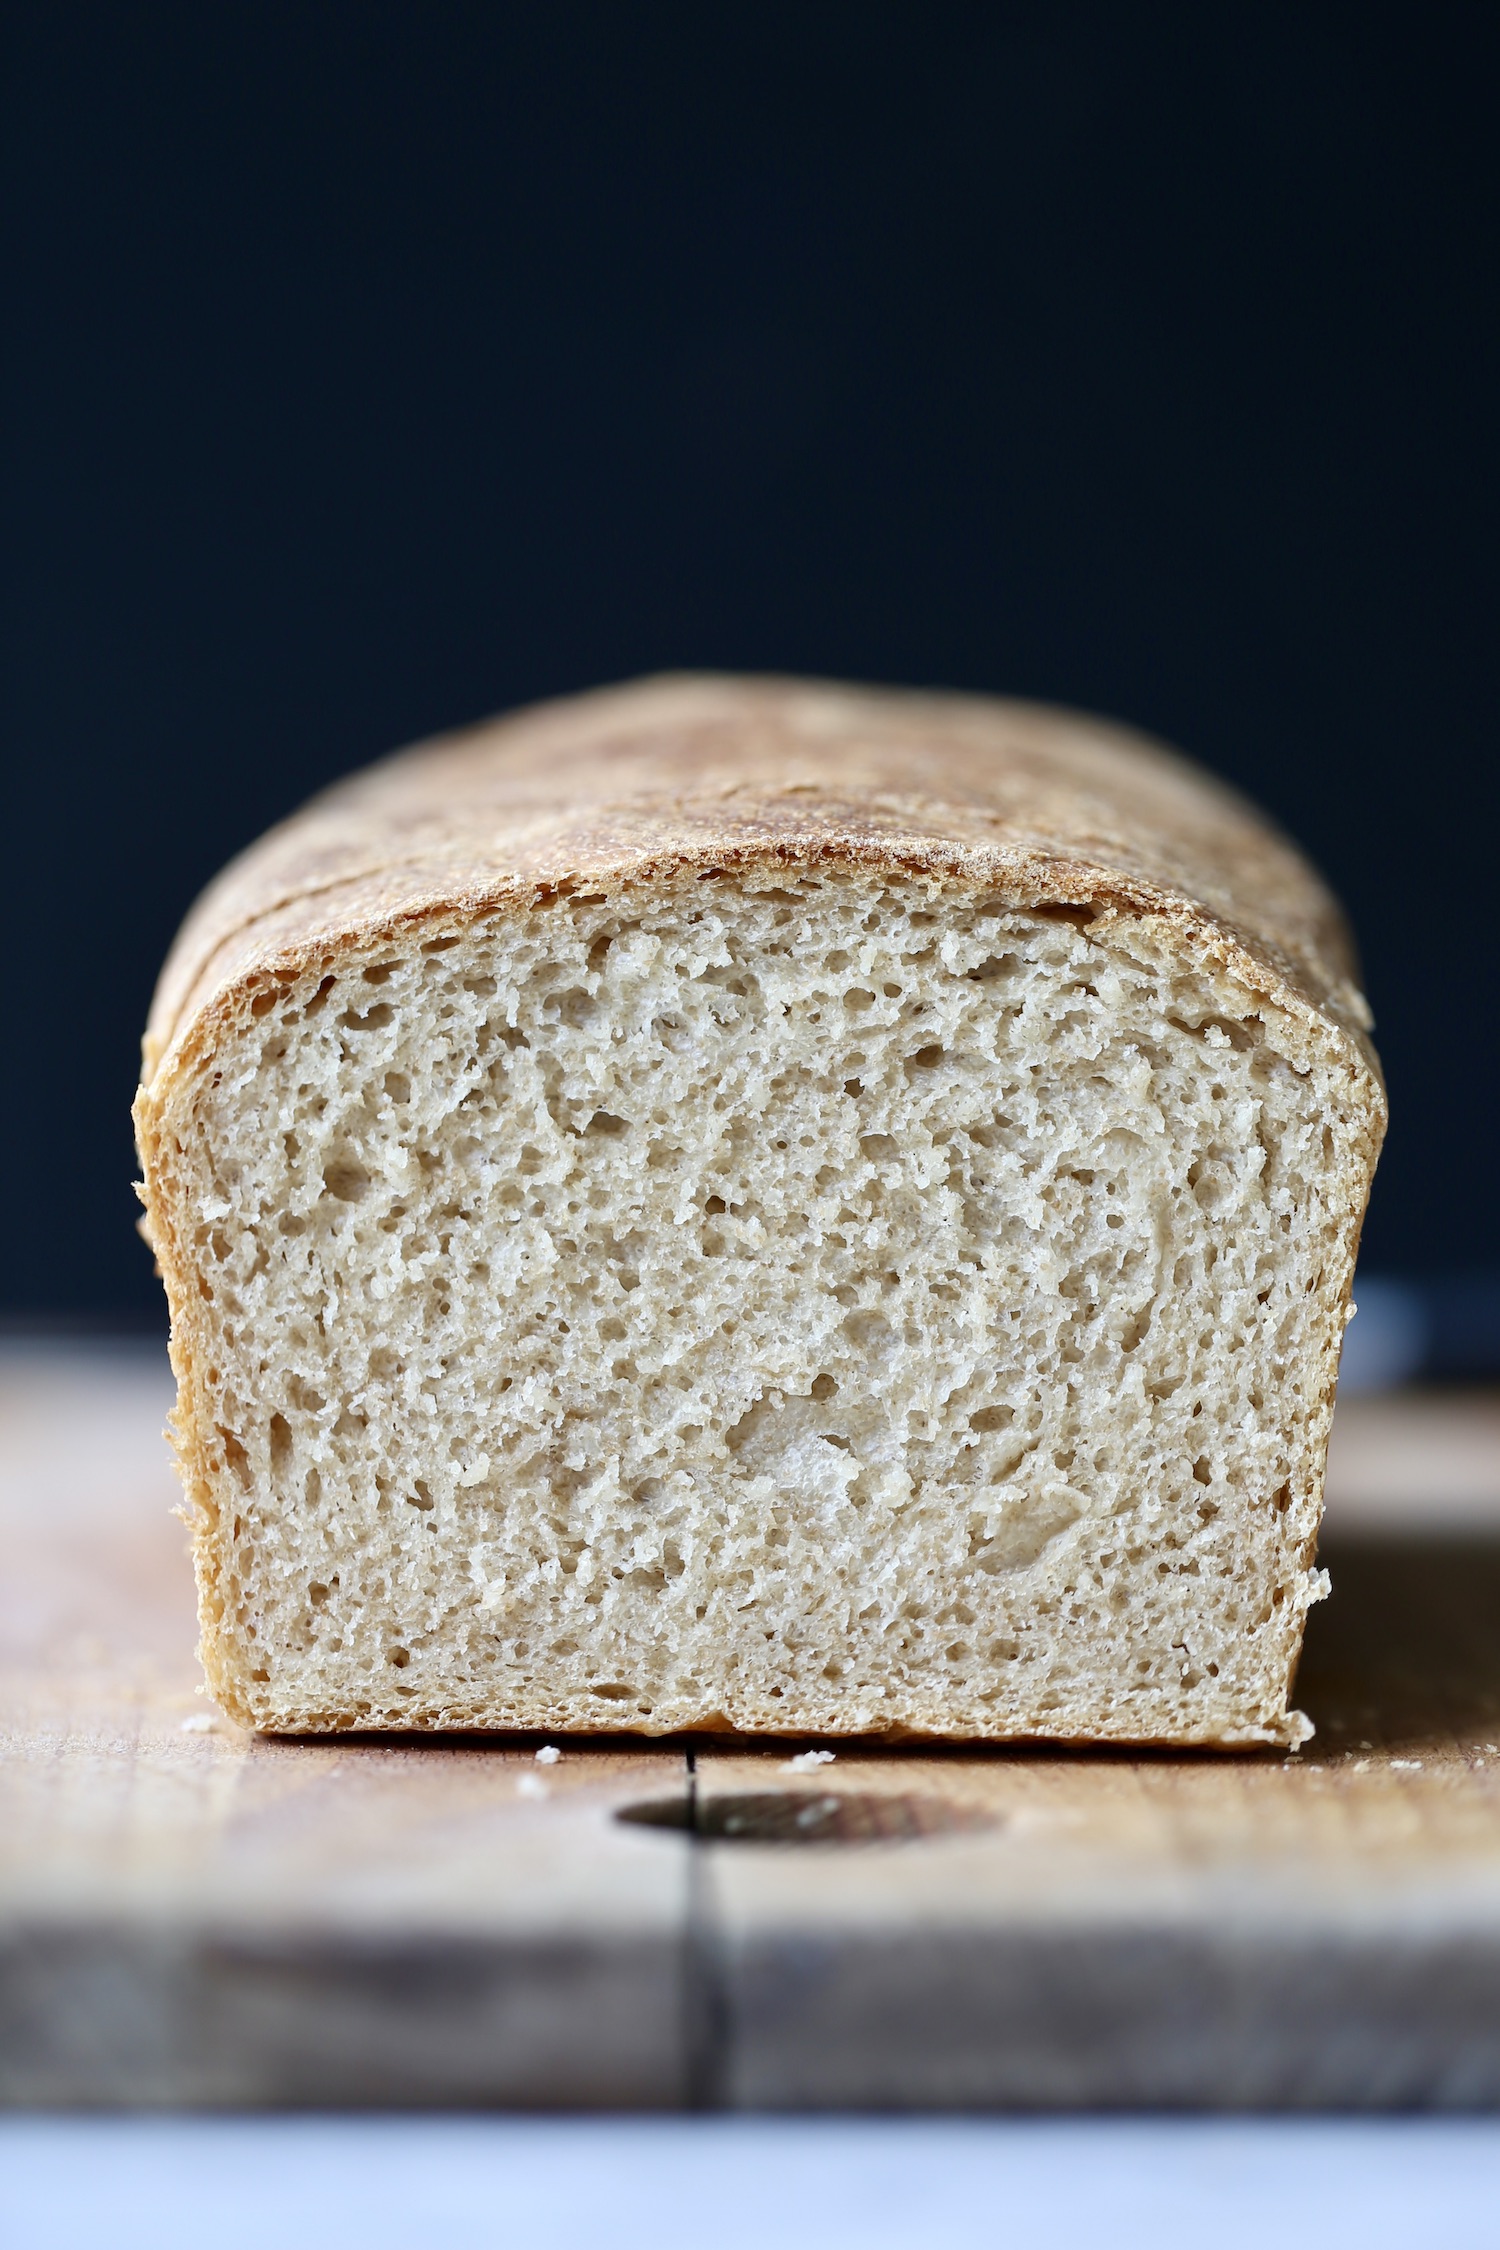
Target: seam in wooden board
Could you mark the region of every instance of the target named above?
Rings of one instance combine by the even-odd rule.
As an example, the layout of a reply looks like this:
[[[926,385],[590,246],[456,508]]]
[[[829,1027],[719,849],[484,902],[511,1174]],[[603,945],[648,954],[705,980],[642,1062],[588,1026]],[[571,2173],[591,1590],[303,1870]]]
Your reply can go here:
[[[717,1927],[711,1884],[710,1856],[699,1823],[699,1802],[696,1752],[690,1747],[686,1753],[688,1867],[683,1969],[685,2102],[690,2112],[718,2111],[726,2106],[727,2048],[727,1994],[721,1935]]]

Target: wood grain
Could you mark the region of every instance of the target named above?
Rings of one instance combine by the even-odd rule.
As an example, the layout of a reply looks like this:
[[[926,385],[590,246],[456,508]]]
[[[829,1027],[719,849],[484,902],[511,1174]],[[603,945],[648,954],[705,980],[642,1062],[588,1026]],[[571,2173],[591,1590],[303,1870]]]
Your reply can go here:
[[[14,2103],[455,2104],[652,2106],[1493,2105],[1500,2097],[1500,1419],[1486,1401],[1357,1402],[1342,1412],[1327,1554],[1336,1594],[1312,1619],[1299,1691],[1319,1736],[1300,1758],[883,1751],[789,1771],[794,1748],[600,1745],[540,1767],[532,1741],[259,1741],[217,1719],[196,1693],[191,1586],[160,1430],[171,1392],[163,1366],[141,1353],[9,1348],[0,1358],[0,1697],[0,2097]],[[780,1808],[770,1824],[865,1841],[703,1842],[731,1799]],[[1393,1499],[1388,1462],[1405,1445],[1410,1502]],[[675,1828],[615,1818],[642,1803],[665,1808]]]

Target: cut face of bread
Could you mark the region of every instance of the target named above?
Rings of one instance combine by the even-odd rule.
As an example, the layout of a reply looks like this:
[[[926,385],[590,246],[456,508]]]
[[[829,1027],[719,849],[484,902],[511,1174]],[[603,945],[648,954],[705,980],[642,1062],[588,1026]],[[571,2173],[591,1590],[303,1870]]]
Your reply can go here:
[[[705,1728],[1234,1743],[1295,1742],[1307,1730],[1287,1701],[1314,1571],[1323,1453],[1358,1224],[1376,1136],[1369,1069],[1348,1037],[1120,895],[1049,900],[1044,882],[860,864],[793,852],[550,889],[500,907],[445,904],[293,951],[237,985],[144,1123],[154,1236],[172,1285],[210,1685],[231,1713],[263,1727]]]

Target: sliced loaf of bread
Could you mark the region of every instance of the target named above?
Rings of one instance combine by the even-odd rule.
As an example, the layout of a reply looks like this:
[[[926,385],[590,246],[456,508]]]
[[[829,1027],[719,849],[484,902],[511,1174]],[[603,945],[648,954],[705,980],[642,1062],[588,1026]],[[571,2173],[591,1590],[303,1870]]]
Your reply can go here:
[[[1237,797],[1168,751],[1102,723],[1022,705],[768,680],[667,678],[547,706],[402,755],[332,790],[233,864],[189,917],[160,983],[136,1111],[149,1231],[171,1299],[178,1451],[195,1541],[207,1681],[229,1713],[260,1728],[691,1729],[1214,1744],[1296,1744],[1308,1729],[1288,1701],[1316,1567],[1323,1464],[1355,1251],[1385,1111],[1342,919],[1308,864]]]

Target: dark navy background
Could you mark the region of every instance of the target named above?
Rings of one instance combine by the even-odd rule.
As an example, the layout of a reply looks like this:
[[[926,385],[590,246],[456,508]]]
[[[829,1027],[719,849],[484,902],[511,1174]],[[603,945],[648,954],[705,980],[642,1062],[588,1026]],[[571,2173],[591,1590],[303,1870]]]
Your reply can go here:
[[[943,4],[496,5],[80,5],[46,0],[0,17],[0,193],[7,1088],[2,1306],[12,1318],[158,1319],[148,1258],[134,1237],[127,1108],[150,983],[183,908],[224,858],[325,780],[404,740],[515,702],[665,665],[765,667],[1057,697],[1159,730],[1251,790],[1308,844],[1347,899],[1361,933],[1396,1117],[1367,1237],[1369,1264],[1391,1277],[1500,1275],[1494,1139],[1500,1009],[1492,954],[1497,620],[1496,13],[1490,6]]]

